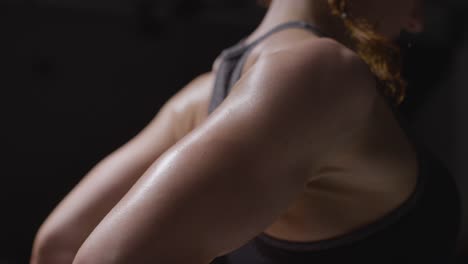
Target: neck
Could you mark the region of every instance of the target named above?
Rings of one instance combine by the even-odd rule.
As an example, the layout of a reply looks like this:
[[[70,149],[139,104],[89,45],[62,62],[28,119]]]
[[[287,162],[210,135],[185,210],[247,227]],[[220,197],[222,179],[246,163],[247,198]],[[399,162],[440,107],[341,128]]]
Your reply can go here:
[[[327,0],[273,0],[264,18],[259,26],[248,39],[254,39],[264,34],[276,26],[291,21],[303,21],[314,25],[320,29],[326,36],[330,37],[347,46],[352,43],[346,33],[346,30],[341,19],[332,15]]]

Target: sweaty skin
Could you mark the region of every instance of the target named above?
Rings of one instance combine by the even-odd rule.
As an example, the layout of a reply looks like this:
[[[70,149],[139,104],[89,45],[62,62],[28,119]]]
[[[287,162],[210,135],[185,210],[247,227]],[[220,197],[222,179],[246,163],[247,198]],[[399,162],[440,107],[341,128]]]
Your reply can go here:
[[[31,264],[76,263],[180,263],[207,264],[215,257],[237,248],[261,232],[290,241],[315,241],[343,234],[377,219],[406,200],[413,190],[418,172],[415,151],[396,121],[386,103],[377,91],[373,76],[356,54],[335,40],[318,38],[304,31],[291,29],[277,34],[259,45],[249,57],[241,78],[224,102],[211,115],[207,115],[216,69],[197,78],[169,100],[151,123],[136,137],[97,165],[61,203],[43,224],[36,237]],[[292,19],[320,23],[319,18],[308,12],[317,1],[293,0],[276,0],[260,26],[246,41],[251,41],[276,25]],[[399,0],[371,0],[388,4],[388,8],[407,8],[419,1]],[[393,34],[407,23],[405,16],[398,16],[398,23],[385,22],[385,31]],[[418,29],[417,19],[412,16],[407,25]],[[365,6],[365,0],[359,0],[354,7]]]
[[[332,40],[309,38],[286,49],[261,56],[245,74],[222,105],[195,129],[164,153],[138,181],[89,236],[79,251],[73,263],[147,263],[153,259],[165,263],[206,263],[223,253],[236,249],[262,231],[280,238],[292,240],[316,240],[339,235],[374,220],[402,203],[412,192],[417,174],[415,158],[404,136],[398,137],[398,127],[380,127],[378,119],[391,118],[390,110],[385,111],[384,102],[376,90],[374,80],[363,63],[350,51]],[[391,132],[396,144],[390,144],[382,131]]]

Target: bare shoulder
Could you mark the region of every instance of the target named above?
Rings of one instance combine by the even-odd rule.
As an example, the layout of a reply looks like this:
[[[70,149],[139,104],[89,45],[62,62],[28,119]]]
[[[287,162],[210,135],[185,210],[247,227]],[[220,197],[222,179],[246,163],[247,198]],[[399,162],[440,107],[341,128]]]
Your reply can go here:
[[[359,57],[355,52],[334,40],[325,38],[301,41],[286,48],[272,52],[263,54],[258,61],[260,67],[268,73],[274,74],[279,81],[290,82],[297,84],[297,90],[303,88],[307,91],[315,93],[325,88],[329,92],[347,92],[375,94],[375,80],[367,65]],[[314,88],[310,90],[310,84],[314,84]],[[353,89],[349,89],[351,85]]]
[[[179,91],[176,95],[171,98],[171,103],[176,111],[183,111],[187,107],[191,107],[195,103],[199,101],[203,101],[208,99],[209,94],[211,94],[212,87],[214,80],[214,75],[211,71],[200,75],[195,78]]]
[[[272,118],[278,123],[284,125],[274,128],[280,130],[295,130],[302,131],[296,135],[305,142],[309,142],[313,145],[303,144],[303,151],[309,157],[322,157],[325,151],[332,151],[332,143],[338,148],[350,140],[367,125],[374,109],[378,94],[375,81],[366,64],[353,52],[335,41],[327,39],[314,39],[295,44],[285,49],[261,55],[255,64],[239,83],[238,89],[234,89],[232,96],[240,96],[247,95],[252,98],[253,103],[258,104],[259,112],[266,113],[264,118]],[[317,142],[327,142],[327,148],[320,148]]]
[[[165,106],[171,114],[173,119],[178,120],[176,129],[175,127],[174,129],[175,136],[178,140],[190,132],[204,120],[205,120],[208,114],[208,107],[211,96],[214,83],[214,73],[210,72],[207,72],[196,77],[170,99]]]
[[[257,75],[254,79],[263,85],[256,85],[260,94],[268,94],[272,97],[279,98],[284,102],[290,105],[303,105],[309,107],[307,111],[327,111],[330,106],[337,106],[355,108],[354,113],[361,113],[365,115],[378,94],[375,80],[367,65],[351,50],[333,40],[324,38],[307,40],[291,45],[287,48],[261,55],[253,68]],[[261,87],[267,89],[262,93]]]

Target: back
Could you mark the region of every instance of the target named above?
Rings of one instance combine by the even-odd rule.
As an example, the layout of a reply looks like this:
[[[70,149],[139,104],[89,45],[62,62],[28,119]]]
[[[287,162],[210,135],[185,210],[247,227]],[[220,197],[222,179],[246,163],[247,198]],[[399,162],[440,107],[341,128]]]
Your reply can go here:
[[[418,165],[418,181],[411,196],[399,207],[367,225],[347,233],[330,238],[312,242],[301,242],[282,239],[269,235],[264,232],[239,249],[217,259],[212,263],[250,264],[265,263],[336,263],[364,261],[370,260],[374,263],[420,263],[424,261],[428,263],[446,263],[447,258],[453,254],[459,225],[459,202],[456,187],[449,172],[410,132],[404,119],[395,108],[391,108],[399,125],[414,145],[417,153]],[[242,69],[254,45],[247,45],[240,43],[223,53],[220,69],[217,73],[209,112],[213,111],[222,102],[241,75]],[[314,29],[301,22],[293,22],[273,30],[267,36],[282,29],[295,26],[299,28]]]
[[[336,238],[315,242],[295,242],[278,239],[265,234],[261,234],[242,247],[216,259],[212,264],[260,264],[344,263],[452,263],[454,255],[455,244],[459,228],[459,199],[455,190],[455,186],[447,169],[421,146],[420,151],[422,180],[420,184],[421,191],[404,205],[411,210],[400,210],[387,215],[384,219],[348,234]]]

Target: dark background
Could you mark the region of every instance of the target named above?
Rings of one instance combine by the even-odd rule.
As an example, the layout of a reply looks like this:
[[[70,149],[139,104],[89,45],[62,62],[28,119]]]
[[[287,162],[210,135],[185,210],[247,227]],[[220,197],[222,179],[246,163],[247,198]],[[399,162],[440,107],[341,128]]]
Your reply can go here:
[[[152,119],[164,102],[197,75],[210,70],[213,61],[223,48],[228,47],[253,30],[265,11],[255,5],[254,0],[67,0],[0,0],[0,113],[2,150],[0,188],[0,263],[27,263],[35,232],[47,215],[67,192],[101,159],[131,138]],[[405,73],[410,83],[409,97],[402,110],[411,121],[414,129],[449,167],[457,178],[462,193],[468,193],[468,168],[466,164],[468,153],[468,29],[467,2],[463,0],[453,1],[429,1],[427,5],[427,33],[408,37],[414,44],[412,49],[405,51]]]

